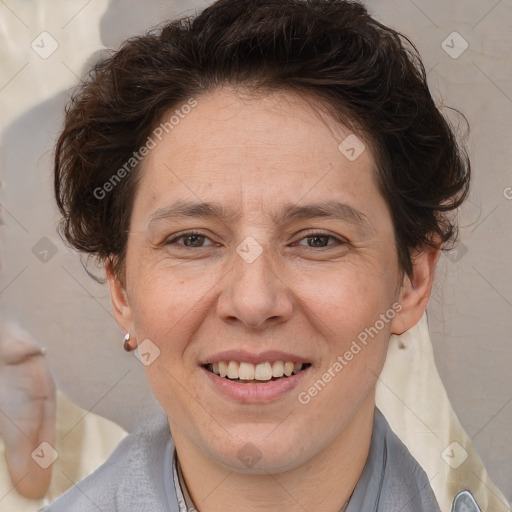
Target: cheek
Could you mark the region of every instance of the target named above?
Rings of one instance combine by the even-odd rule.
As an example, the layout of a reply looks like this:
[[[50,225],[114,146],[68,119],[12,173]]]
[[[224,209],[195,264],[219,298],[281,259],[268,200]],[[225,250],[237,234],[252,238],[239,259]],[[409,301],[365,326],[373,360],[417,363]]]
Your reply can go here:
[[[372,325],[379,319],[379,315],[384,313],[391,307],[394,297],[394,284],[390,278],[385,278],[381,269],[365,266],[346,265],[334,271],[328,271],[321,273],[307,273],[300,281],[300,287],[296,289],[296,295],[302,299],[304,309],[306,314],[322,333],[336,345],[338,340],[343,341],[356,336],[359,332]]]
[[[194,335],[206,318],[208,310],[206,295],[215,282],[215,273],[188,271],[185,265],[170,265],[161,260],[156,262],[139,260],[140,264],[132,267],[129,297],[136,337],[138,341],[149,340],[156,347],[155,352],[158,356],[150,365],[144,366],[146,376],[156,398],[166,410],[179,408],[180,398],[184,393],[186,399],[188,394],[183,392],[184,382],[189,392],[194,379],[190,383],[190,372],[197,371]],[[186,406],[182,412],[187,415]]]
[[[314,390],[302,389],[310,396],[323,395],[320,399],[315,401],[318,406],[327,402],[342,405],[355,404],[370,391],[382,369],[387,351],[391,322],[395,314],[393,288],[394,283],[384,278],[382,273],[375,268],[373,272],[367,267],[361,270],[348,267],[344,270],[321,279],[319,275],[306,277],[301,283],[302,296],[307,297],[304,306],[309,321],[325,340],[318,375],[320,381]]]
[[[213,273],[202,271],[198,272],[199,264],[192,268],[188,262],[182,263],[171,262],[163,252],[155,253],[148,251],[140,250],[131,259],[130,287],[128,292],[128,296],[136,332],[139,337],[152,339],[156,344],[162,344],[166,341],[171,340],[179,343],[181,338],[177,335],[193,320],[202,304],[201,299],[205,297],[213,283]]]

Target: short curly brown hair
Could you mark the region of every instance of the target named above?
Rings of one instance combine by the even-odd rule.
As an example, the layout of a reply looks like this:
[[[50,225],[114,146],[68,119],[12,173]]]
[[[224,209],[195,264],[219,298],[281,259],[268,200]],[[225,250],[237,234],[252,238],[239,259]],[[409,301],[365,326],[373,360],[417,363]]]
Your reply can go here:
[[[370,140],[377,166],[377,182],[391,212],[395,233],[395,242],[401,270],[412,275],[412,249],[436,244],[444,248],[457,237],[457,227],[451,214],[463,201],[469,192],[470,164],[466,151],[448,122],[436,107],[428,88],[425,69],[417,50],[408,38],[374,20],[359,2],[341,0],[218,0],[195,17],[187,17],[172,21],[139,37],[129,39],[112,55],[96,65],[73,95],[66,109],[65,126],[55,147],[55,192],[58,205],[63,217],[59,230],[73,247],[102,261],[113,256],[114,268],[119,276],[124,262],[131,212],[142,165],[133,156],[144,144],[165,113],[189,100],[223,85],[234,85],[250,91],[292,91],[318,99],[332,117]],[[104,187],[122,169],[126,170],[115,186]],[[125,167],[130,160],[134,169]]]

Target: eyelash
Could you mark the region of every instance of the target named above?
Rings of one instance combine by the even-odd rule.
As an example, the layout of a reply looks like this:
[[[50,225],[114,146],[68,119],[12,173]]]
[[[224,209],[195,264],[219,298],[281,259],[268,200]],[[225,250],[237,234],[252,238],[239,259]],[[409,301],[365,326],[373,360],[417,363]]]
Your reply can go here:
[[[340,245],[346,245],[348,242],[332,235],[324,232],[313,231],[305,234],[300,240],[301,241],[308,238],[321,237],[334,239]],[[177,241],[183,238],[194,236],[205,237],[203,238],[208,239],[208,237],[202,233],[193,231],[184,232],[168,240],[163,244],[168,245],[173,245],[177,243]],[[177,244],[186,249],[200,249],[205,247],[189,247],[179,244]],[[319,249],[324,249],[331,246],[333,244],[323,247],[319,247]],[[315,249],[315,247],[309,247],[307,248]]]

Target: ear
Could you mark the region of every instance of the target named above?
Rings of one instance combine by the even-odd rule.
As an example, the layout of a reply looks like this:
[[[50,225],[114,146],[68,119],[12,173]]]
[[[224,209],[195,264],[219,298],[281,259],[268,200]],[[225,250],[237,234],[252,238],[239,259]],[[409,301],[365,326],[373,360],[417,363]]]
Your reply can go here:
[[[399,335],[410,329],[418,323],[422,317],[430,299],[436,265],[441,252],[440,245],[436,244],[436,248],[427,246],[417,250],[412,256],[413,266],[413,276],[404,276],[399,298],[402,308],[394,318],[391,324],[391,333]]]
[[[116,274],[114,268],[111,258],[107,258],[105,261],[105,270],[109,285],[112,306],[115,319],[121,329],[124,333],[133,332],[134,329],[131,309],[128,302],[125,284],[122,282]]]

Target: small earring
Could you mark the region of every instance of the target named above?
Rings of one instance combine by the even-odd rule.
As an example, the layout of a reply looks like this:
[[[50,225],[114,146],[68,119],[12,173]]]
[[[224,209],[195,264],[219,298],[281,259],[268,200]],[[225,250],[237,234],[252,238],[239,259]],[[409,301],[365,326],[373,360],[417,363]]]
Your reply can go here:
[[[124,336],[124,340],[123,347],[125,351],[130,352],[134,350],[132,346],[130,344],[130,333],[128,333]]]

